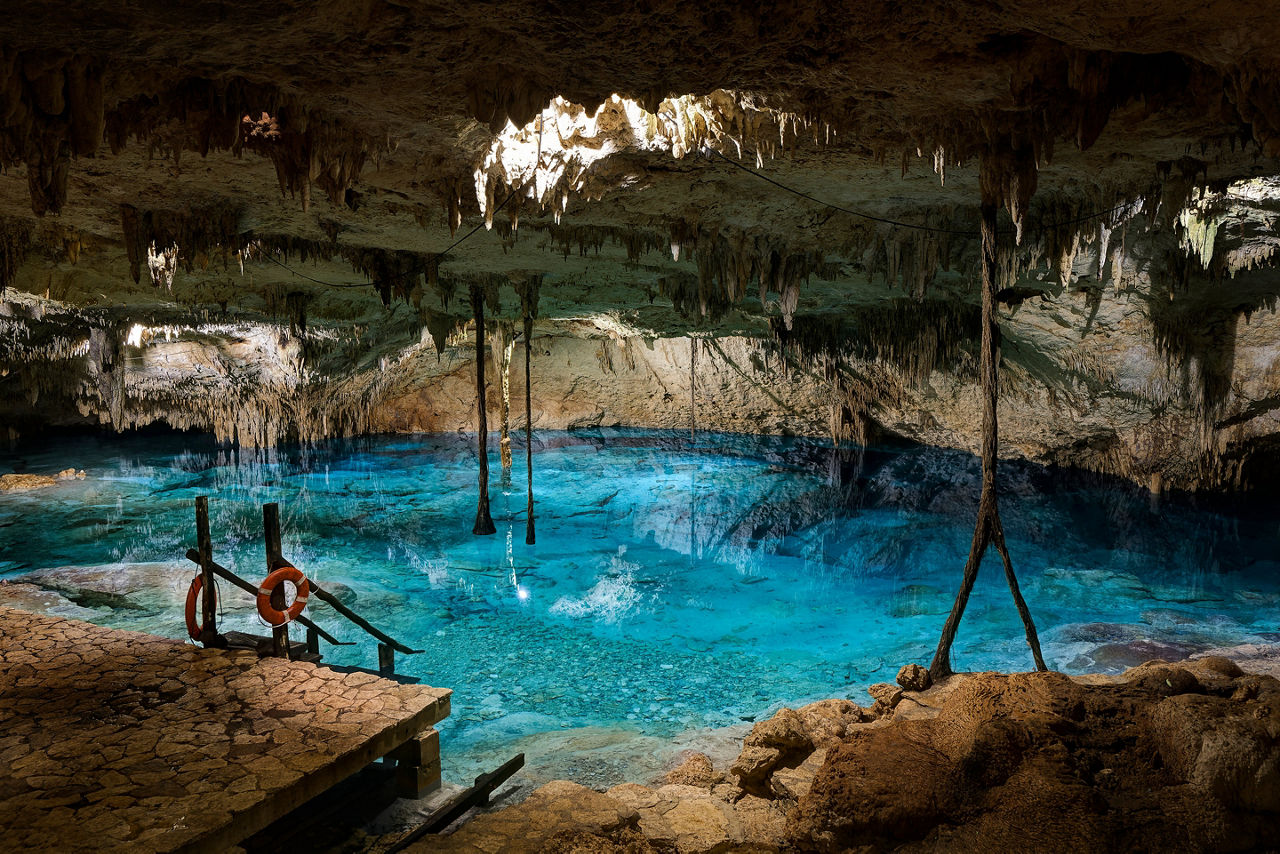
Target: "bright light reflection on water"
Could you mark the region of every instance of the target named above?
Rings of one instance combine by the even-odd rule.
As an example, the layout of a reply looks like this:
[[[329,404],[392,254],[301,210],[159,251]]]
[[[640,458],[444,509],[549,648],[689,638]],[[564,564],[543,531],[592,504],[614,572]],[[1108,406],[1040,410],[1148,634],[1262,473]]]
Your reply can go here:
[[[377,625],[426,654],[398,659],[398,670],[454,690],[452,718],[443,726],[447,775],[464,781],[520,735],[587,726],[621,727],[660,737],[753,719],[780,706],[834,695],[862,699],[866,683],[891,679],[902,662],[927,663],[958,580],[971,535],[980,474],[974,457],[935,449],[853,452],[795,440],[627,431],[541,433],[535,452],[537,546],[526,546],[523,452],[518,448],[512,484],[503,485],[495,452],[490,460],[495,537],[472,537],[476,498],[474,449],[464,436],[386,437],[257,455],[217,449],[205,439],[182,436],[61,439],[0,456],[0,471],[52,472],[73,465],[90,476],[36,492],[0,496],[0,577],[47,567],[166,562],[172,566],[131,572],[147,583],[126,593],[137,608],[94,608],[93,620],[109,625],[185,637],[180,606],[193,566],[181,557],[195,543],[193,498],[210,495],[216,558],[254,582],[263,575],[261,503],[280,502],[285,554]],[[1239,511],[1168,497],[1156,502],[1140,489],[1008,463],[1002,467],[1003,512],[1010,549],[1051,665],[1070,671],[1121,668],[1158,650],[1277,640],[1280,623],[1275,502]],[[1026,669],[1031,662],[998,564],[986,563],[953,655],[957,669]],[[361,632],[321,605],[311,614],[323,627],[360,647],[325,648],[329,662],[375,666],[375,648]],[[227,627],[263,633],[247,597],[223,584]]]

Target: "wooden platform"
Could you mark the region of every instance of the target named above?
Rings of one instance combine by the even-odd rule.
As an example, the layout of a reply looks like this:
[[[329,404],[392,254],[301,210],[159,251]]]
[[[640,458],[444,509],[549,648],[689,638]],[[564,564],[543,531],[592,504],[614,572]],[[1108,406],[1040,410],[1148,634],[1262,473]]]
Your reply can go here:
[[[338,672],[311,663],[260,659],[253,652],[207,650],[161,638],[0,607],[0,847],[7,850],[173,852],[223,851],[376,759],[401,747],[450,713],[450,690],[391,682],[365,672]]]

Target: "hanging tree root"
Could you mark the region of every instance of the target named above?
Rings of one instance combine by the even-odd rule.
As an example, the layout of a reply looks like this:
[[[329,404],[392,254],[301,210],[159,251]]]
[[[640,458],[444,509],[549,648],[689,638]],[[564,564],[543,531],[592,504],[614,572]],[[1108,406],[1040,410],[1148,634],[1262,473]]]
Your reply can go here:
[[[484,320],[484,294],[481,287],[473,285],[470,290],[471,303],[476,325],[476,374],[478,425],[478,434],[477,438],[479,471],[478,479],[479,495],[476,519],[473,528],[473,534],[480,535],[495,534],[496,530],[490,511],[488,488],[487,428],[484,343],[485,339]]]
[[[526,432],[527,488],[528,489],[526,543],[530,545],[535,544],[536,539],[535,532],[533,486],[532,440],[531,378],[530,360],[533,326],[533,318],[526,312],[523,319],[525,342],[525,392],[526,414]]]
[[[965,566],[961,588],[946,621],[930,669],[931,678],[938,680],[951,675],[950,651],[987,546],[993,543],[1002,558],[1007,581],[1023,624],[1037,670],[1046,670],[1033,620],[1020,591],[1006,545],[997,502],[996,477],[998,442],[997,402],[998,394],[999,331],[996,314],[997,272],[1007,276],[1008,266],[1000,263],[996,226],[997,204],[987,191],[988,181],[983,179],[982,230],[982,334],[980,368],[983,400],[982,487],[973,540]],[[985,157],[981,166],[985,172],[993,167]]]
[[[514,331],[512,323],[508,321],[499,321],[494,324],[494,329],[491,335],[491,352],[500,385],[499,410],[500,430],[500,455],[504,486],[509,486],[512,464],[511,442],[509,426],[510,414],[510,366],[511,356],[514,345]]]
[[[536,313],[541,279],[540,275],[533,275],[515,287],[521,299],[525,342],[525,384],[526,430],[527,490],[528,499],[527,514],[526,545],[534,545],[536,540],[535,532],[533,486],[532,428],[531,385],[531,371],[530,367],[533,332],[533,320]]]
[[[689,418],[691,439],[696,440],[696,387],[695,383],[696,371],[697,340],[690,332],[690,414]]]

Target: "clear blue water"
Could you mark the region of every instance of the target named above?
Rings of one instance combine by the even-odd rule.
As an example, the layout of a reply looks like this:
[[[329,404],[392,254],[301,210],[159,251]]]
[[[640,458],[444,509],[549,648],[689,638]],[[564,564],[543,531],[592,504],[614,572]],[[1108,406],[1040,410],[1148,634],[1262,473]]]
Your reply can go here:
[[[424,654],[398,658],[398,670],[453,689],[453,716],[443,727],[449,769],[464,780],[481,757],[531,733],[602,725],[660,737],[751,720],[782,706],[830,696],[865,698],[864,688],[912,660],[927,664],[955,590],[971,536],[980,472],[973,457],[936,448],[854,452],[798,440],[625,431],[540,435],[535,446],[537,546],[525,546],[524,452],[518,448],[513,485],[503,485],[496,452],[490,458],[495,536],[473,537],[476,497],[474,439],[459,436],[385,437],[256,455],[217,448],[199,436],[53,438],[0,456],[0,469],[50,473],[71,465],[89,476],[30,493],[0,495],[0,577],[48,567],[162,562],[153,591],[128,592],[136,608],[96,609],[95,621],[182,637],[181,597],[194,567],[181,556],[195,544],[193,498],[210,495],[215,556],[254,582],[263,575],[261,503],[280,502],[286,556],[331,589],[350,588],[357,611]],[[1183,498],[1153,499],[1139,488],[1008,463],[1002,467],[1002,508],[1010,549],[1051,665],[1070,671],[1120,668],[1161,651],[1280,639],[1277,504],[1256,501],[1246,510]],[[986,563],[953,652],[957,669],[1027,669],[1030,658],[998,564]],[[375,648],[360,631],[319,605],[311,616],[356,647],[324,647],[329,662],[374,666]],[[224,585],[228,627],[262,632],[246,596]]]

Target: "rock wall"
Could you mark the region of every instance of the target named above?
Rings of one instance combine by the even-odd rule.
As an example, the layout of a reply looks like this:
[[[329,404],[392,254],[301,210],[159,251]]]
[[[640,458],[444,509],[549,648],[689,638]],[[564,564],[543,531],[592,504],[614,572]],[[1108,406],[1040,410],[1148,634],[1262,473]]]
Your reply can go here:
[[[1272,268],[1240,271],[1234,278],[1200,272],[1171,287],[1167,262],[1148,244],[1136,243],[1117,253],[1096,244],[1074,253],[1067,276],[1032,267],[1002,299],[1002,397],[1000,411],[1002,454],[1122,476],[1154,489],[1248,489],[1268,486],[1280,460],[1280,329],[1276,314],[1280,275]],[[0,305],[0,435],[14,436],[47,425],[99,425],[118,432],[154,423],[212,432],[222,441],[258,446],[377,432],[467,431],[475,428],[474,339],[463,320],[450,314],[441,328],[434,313],[402,303],[351,319],[315,318],[310,324],[248,308],[172,307],[161,313],[122,306],[79,308],[12,288]],[[774,334],[661,335],[627,325],[624,312],[538,322],[531,357],[534,429],[617,426],[831,437],[843,442],[871,442],[894,438],[977,451],[980,404],[974,377],[976,334],[966,319],[973,298],[962,281],[936,285],[937,298],[854,301],[837,314],[798,313],[788,333],[775,316]],[[524,426],[523,339],[512,350],[509,390],[512,430]],[[490,376],[488,406],[494,431],[501,391],[496,365]]]

